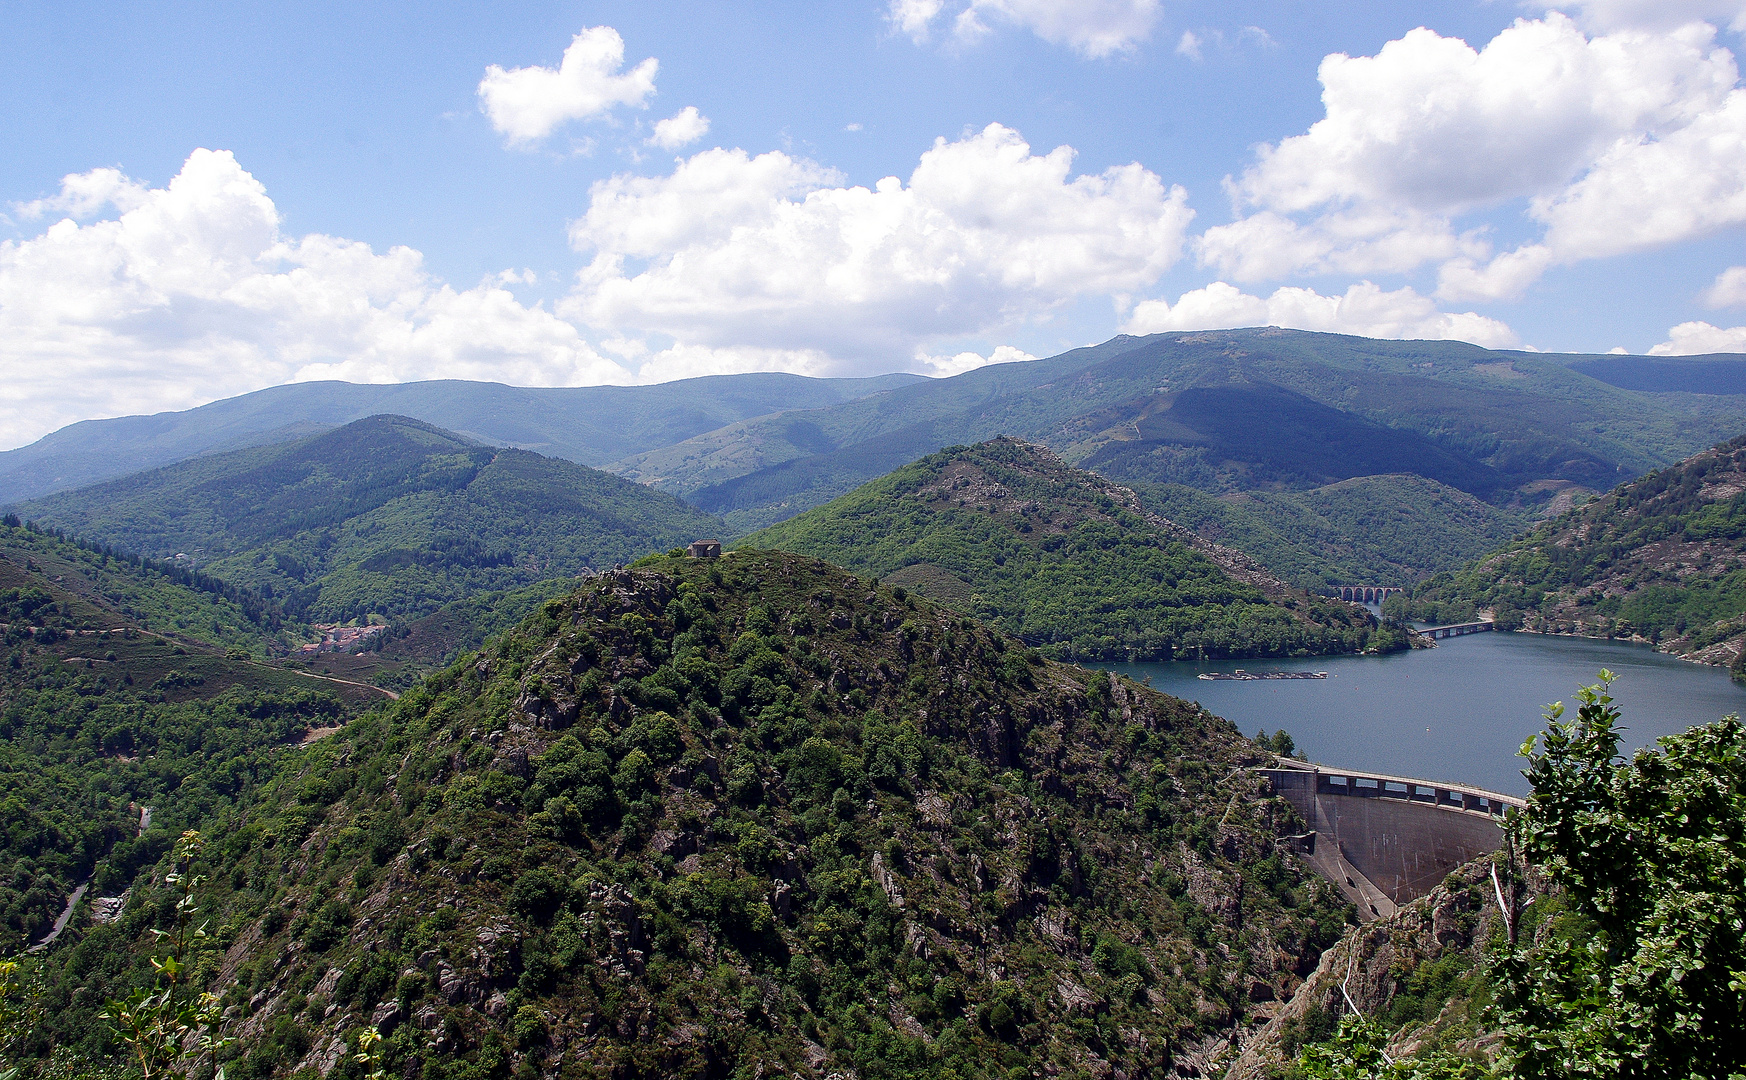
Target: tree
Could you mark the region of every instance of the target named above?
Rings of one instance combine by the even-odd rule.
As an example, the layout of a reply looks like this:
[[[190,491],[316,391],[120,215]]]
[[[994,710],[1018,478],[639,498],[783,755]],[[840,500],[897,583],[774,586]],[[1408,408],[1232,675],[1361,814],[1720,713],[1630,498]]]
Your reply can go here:
[[[1533,790],[1525,811],[1511,816],[1510,838],[1524,856],[1567,893],[1578,924],[1554,925],[1536,941],[1511,947],[1498,962],[1499,1014],[1512,1074],[1521,1078],[1634,1077],[1738,1078],[1746,1071],[1746,858],[1746,730],[1735,715],[1667,738],[1625,760],[1619,754],[1619,713],[1609,692],[1614,675],[1602,670],[1600,684],[1580,690],[1577,716],[1566,719],[1561,704],[1548,710],[1546,730],[1523,746]]]

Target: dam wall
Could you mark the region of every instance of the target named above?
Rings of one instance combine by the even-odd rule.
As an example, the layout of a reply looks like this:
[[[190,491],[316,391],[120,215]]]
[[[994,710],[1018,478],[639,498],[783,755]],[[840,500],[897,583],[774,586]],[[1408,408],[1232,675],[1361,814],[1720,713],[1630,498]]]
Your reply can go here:
[[[1502,817],[1507,808],[1524,806],[1522,799],[1476,788],[1296,762],[1281,758],[1275,767],[1258,770],[1269,779],[1271,790],[1291,803],[1311,829],[1293,845],[1317,871],[1338,886],[1366,918],[1383,917],[1434,888],[1455,868],[1501,847],[1504,840]]]

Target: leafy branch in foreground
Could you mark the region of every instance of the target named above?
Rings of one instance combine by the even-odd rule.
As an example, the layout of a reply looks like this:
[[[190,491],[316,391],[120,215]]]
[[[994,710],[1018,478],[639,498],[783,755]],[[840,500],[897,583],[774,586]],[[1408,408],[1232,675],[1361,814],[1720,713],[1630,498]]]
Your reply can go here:
[[[178,839],[172,853],[173,869],[164,882],[182,892],[174,905],[175,919],[171,930],[151,930],[166,953],[150,959],[157,974],[155,985],[108,1004],[104,1012],[116,1028],[143,1080],[190,1073],[198,1063],[232,1040],[217,1034],[222,1012],[219,996],[199,989],[193,979],[193,955],[209,942],[204,923],[195,927],[196,891],[205,879],[193,872],[193,865],[205,848],[199,832],[187,831]],[[214,1080],[223,1080],[224,1074],[220,1067]]]
[[[1614,675],[1603,670],[1600,684],[1580,690],[1577,716],[1566,719],[1561,705],[1548,710],[1546,731],[1523,747],[1533,791],[1525,811],[1512,817],[1510,836],[1524,856],[1566,891],[1581,923],[1511,950],[1498,963],[1500,1020],[1514,1075],[1523,1078],[1610,1077],[1741,1077],[1746,1070],[1746,925],[1746,730],[1735,715],[1664,738],[1625,761],[1619,754],[1619,713],[1609,692]]]

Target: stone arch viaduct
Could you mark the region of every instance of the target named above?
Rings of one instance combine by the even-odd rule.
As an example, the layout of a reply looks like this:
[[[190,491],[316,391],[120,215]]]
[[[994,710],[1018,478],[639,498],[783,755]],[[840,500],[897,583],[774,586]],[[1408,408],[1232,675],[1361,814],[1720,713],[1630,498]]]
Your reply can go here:
[[[1372,603],[1381,604],[1389,595],[1405,593],[1404,588],[1369,585],[1337,586],[1338,598],[1345,601],[1368,604]]]
[[[1363,921],[1385,917],[1438,885],[1456,867],[1499,848],[1503,842],[1502,818],[1507,808],[1524,806],[1522,799],[1478,788],[1356,770],[1344,770],[1282,758],[1258,771],[1268,779],[1271,791],[1287,800],[1309,824],[1309,833],[1291,839],[1292,847],[1355,904]]]

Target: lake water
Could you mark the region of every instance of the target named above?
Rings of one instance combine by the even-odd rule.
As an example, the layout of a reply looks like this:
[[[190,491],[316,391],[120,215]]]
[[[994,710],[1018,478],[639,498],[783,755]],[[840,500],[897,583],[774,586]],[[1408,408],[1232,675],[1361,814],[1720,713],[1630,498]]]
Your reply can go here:
[[[1470,784],[1510,794],[1527,794],[1517,751],[1528,736],[1543,728],[1543,706],[1560,700],[1574,712],[1576,688],[1593,683],[1603,666],[1619,676],[1612,691],[1623,714],[1623,746],[1627,753],[1665,735],[1733,713],[1746,714],[1746,689],[1733,683],[1724,670],[1674,659],[1646,645],[1515,633],[1485,633],[1441,640],[1436,648],[1378,657],[1323,657],[1298,660],[1146,663],[1101,665],[1173,695],[1194,701],[1237,724],[1246,735],[1285,728],[1311,761],[1338,767],[1374,770],[1423,779]],[[1251,671],[1326,670],[1328,679],[1233,682],[1198,680],[1202,671],[1230,672],[1239,666]]]

